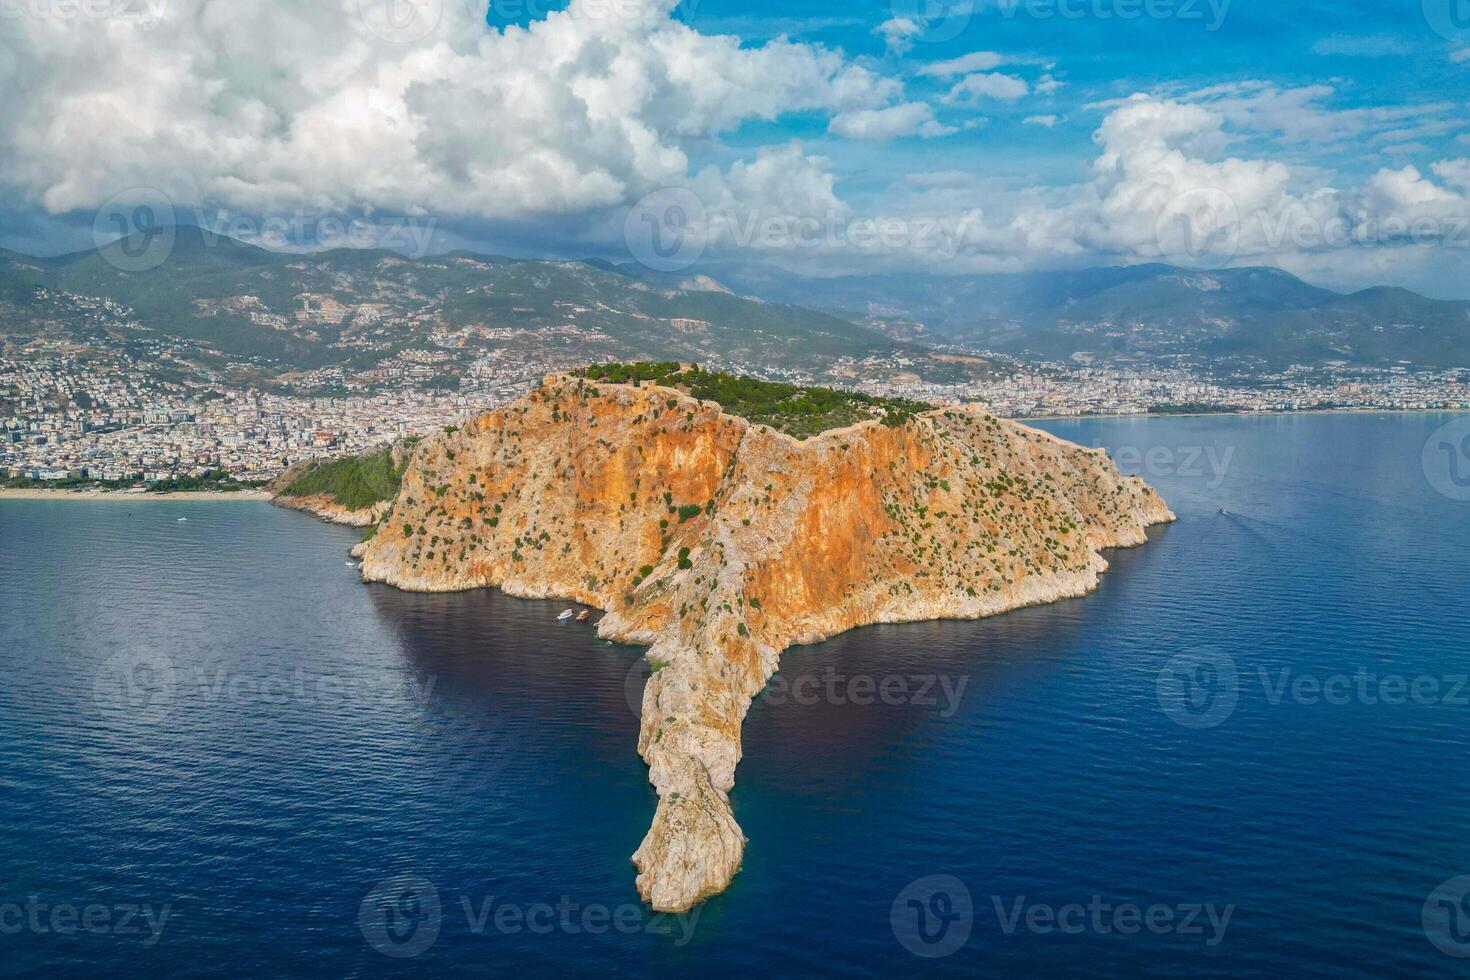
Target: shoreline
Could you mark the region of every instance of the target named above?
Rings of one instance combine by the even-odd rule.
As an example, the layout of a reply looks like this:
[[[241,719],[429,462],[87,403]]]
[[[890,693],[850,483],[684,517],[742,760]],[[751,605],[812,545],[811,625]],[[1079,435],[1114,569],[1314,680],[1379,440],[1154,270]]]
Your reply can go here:
[[[249,500],[270,501],[271,493],[261,490],[207,491],[181,491],[160,493],[107,490],[73,490],[38,488],[22,489],[0,489],[0,500],[74,500],[139,501],[160,502],[172,500],[193,501],[234,501]]]
[[[1326,409],[1304,409],[1116,414],[1057,414],[1038,416],[996,416],[1024,425],[1035,423],[1102,420],[1109,421],[1192,418],[1237,418],[1347,414],[1440,414],[1457,415],[1470,414],[1470,408],[1440,408],[1402,409],[1359,407],[1341,407]],[[272,501],[276,496],[265,490],[142,492],[117,490],[30,488],[0,488],[0,500],[53,500],[216,501]],[[935,408],[953,407],[940,405]]]
[[[1151,412],[1127,414],[1078,414],[1031,416],[1001,416],[1020,423],[1052,421],[1154,419],[1185,418],[1236,418],[1348,414],[1470,414],[1470,408],[1435,408],[1413,409],[1375,408],[1354,408],[1258,410],[1155,413]]]

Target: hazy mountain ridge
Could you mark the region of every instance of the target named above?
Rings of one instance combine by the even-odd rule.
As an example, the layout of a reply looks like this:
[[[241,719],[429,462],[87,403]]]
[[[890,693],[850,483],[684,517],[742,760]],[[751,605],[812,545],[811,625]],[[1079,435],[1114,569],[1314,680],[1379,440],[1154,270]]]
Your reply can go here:
[[[1281,370],[1293,364],[1441,368],[1470,366],[1470,302],[1432,300],[1391,286],[1340,295],[1269,267],[1200,271],[1154,265],[956,277],[916,274],[810,278],[756,263],[712,262],[675,275],[600,261],[543,261],[456,252],[415,259],[384,249],[339,249],[314,253],[275,252],[181,225],[164,264],[144,272],[129,272],[139,241],[48,259],[0,250],[0,338],[15,344],[42,336],[168,363],[171,369],[239,383],[304,385],[306,390],[331,389],[337,374],[358,375],[371,385],[409,377],[416,385],[453,386],[484,356],[542,366],[644,358],[712,362],[749,370],[786,369],[834,382],[854,377],[853,363],[867,361],[863,376],[909,372],[930,381],[958,381],[1007,368],[937,359],[925,351],[932,343],[995,351],[1022,359],[1071,360],[1139,366],[1166,364],[1250,374]]]
[[[16,340],[46,336],[123,345],[161,338],[184,345],[202,368],[257,383],[323,367],[368,372],[387,361],[401,369],[404,355],[428,364],[448,384],[486,353],[525,361],[552,358],[572,363],[645,358],[732,362],[826,374],[839,362],[868,358],[913,360],[917,372],[949,378],[986,369],[929,359],[928,353],[831,314],[714,291],[648,283],[587,262],[519,260],[457,252],[415,260],[387,250],[340,249],[307,254],[275,252],[181,225],[164,264],[143,272],[125,272],[145,243],[115,243],[98,250],[42,260],[0,252],[0,335]],[[96,299],[116,305],[117,309],[91,310]]]
[[[692,271],[712,278],[738,293],[776,301],[800,300],[809,306],[866,323],[895,337],[967,344],[1009,354],[1064,360],[1082,352],[1107,361],[1189,360],[1198,365],[1280,369],[1295,363],[1319,364],[1334,361],[1381,367],[1405,362],[1424,367],[1470,366],[1470,302],[1432,300],[1402,288],[1378,286],[1347,295],[1312,285],[1276,268],[1243,268],[1201,271],[1156,264],[1076,270],[970,276],[904,275],[801,277],[770,265],[712,263]]]

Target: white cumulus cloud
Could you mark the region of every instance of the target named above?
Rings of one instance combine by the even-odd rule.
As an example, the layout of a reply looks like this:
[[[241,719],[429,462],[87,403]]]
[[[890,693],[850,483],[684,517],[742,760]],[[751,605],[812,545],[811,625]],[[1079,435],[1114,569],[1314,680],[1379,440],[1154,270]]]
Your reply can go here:
[[[928,64],[918,68],[919,74],[932,77],[945,78],[981,71],[990,71],[1007,62],[1006,57],[994,51],[977,51],[956,58]]]
[[[935,119],[932,107],[922,102],[910,102],[882,109],[857,110],[840,113],[830,121],[829,130],[833,135],[852,139],[885,140],[914,135],[931,138],[953,134],[958,131],[955,127],[945,126]]]
[[[303,4],[289,0],[168,0],[155,23],[118,19],[82,25],[58,17],[25,15],[0,19],[0,66],[18,81],[0,102],[0,180],[55,213],[91,208],[134,186],[156,187],[182,205],[207,203],[255,211],[301,207],[451,214],[496,220],[576,213],[625,205],[651,189],[690,180],[690,148],[753,120],[771,120],[792,112],[850,113],[883,108],[901,100],[902,86],[823,47],[782,40],[746,47],[736,37],[703,35],[670,16],[674,0],[580,0],[527,26],[495,31],[459,0],[419,0],[420,23],[373,19],[376,5],[347,0]]]
[[[1030,91],[1027,83],[1021,77],[1000,73],[979,73],[967,76],[953,86],[942,100],[948,104],[974,104],[985,98],[1007,101],[1014,101],[1026,96]]]
[[[915,38],[924,32],[924,25],[921,21],[907,17],[894,17],[882,22],[874,32],[884,39],[886,48],[892,54],[903,54],[912,48]]]

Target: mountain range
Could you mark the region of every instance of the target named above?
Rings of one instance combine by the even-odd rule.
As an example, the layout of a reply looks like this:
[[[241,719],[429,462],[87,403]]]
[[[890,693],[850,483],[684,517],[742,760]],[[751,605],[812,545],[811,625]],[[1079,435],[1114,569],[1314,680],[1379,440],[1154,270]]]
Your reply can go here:
[[[1280,370],[1294,364],[1317,366],[1330,363],[1380,367],[1403,365],[1437,368],[1470,366],[1470,302],[1432,300],[1404,289],[1383,286],[1345,294],[1311,285],[1284,271],[1264,267],[1198,271],[1158,264],[976,276],[904,275],[854,275],[825,278],[802,277],[770,265],[725,262],[699,267],[699,280],[713,280],[734,291],[771,301],[797,303],[869,326],[895,338],[967,345],[1026,358],[1148,364],[1179,362],[1215,369]],[[639,275],[635,266],[621,266],[628,274]]]
[[[1199,271],[1156,265],[967,276],[903,274],[806,277],[769,264],[713,261],[676,276],[602,261],[539,261],[457,252],[416,259],[388,250],[341,249],[303,254],[271,251],[192,227],[177,226],[166,261],[134,272],[149,242],[134,239],[71,255],[41,259],[0,250],[0,344],[12,352],[38,339],[70,341],[86,350],[122,350],[164,372],[328,394],[350,376],[358,384],[397,383],[452,387],[478,364],[549,366],[639,358],[696,361],[740,370],[797,374],[827,383],[899,376],[951,383],[1009,371],[1011,359],[1141,367],[1171,365],[1246,376],[1305,366],[1453,368],[1470,366],[1470,302],[1438,301],[1386,286],[1343,294],[1311,285],[1281,270],[1258,268]]]
[[[176,365],[191,365],[221,378],[270,385],[323,369],[369,373],[381,365],[428,364],[435,374],[429,383],[449,385],[487,355],[506,363],[545,364],[653,358],[792,369],[819,378],[855,377],[860,364],[868,374],[889,368],[950,381],[993,371],[983,359],[938,357],[925,348],[811,308],[738,296],[701,282],[694,288],[648,282],[598,264],[578,261],[530,261],[458,252],[414,260],[386,250],[341,249],[306,254],[276,252],[179,225],[165,261],[153,268],[133,272],[149,243],[136,239],[77,254],[41,259],[0,250],[0,336],[10,347],[39,338],[71,340],[155,358],[162,344]]]

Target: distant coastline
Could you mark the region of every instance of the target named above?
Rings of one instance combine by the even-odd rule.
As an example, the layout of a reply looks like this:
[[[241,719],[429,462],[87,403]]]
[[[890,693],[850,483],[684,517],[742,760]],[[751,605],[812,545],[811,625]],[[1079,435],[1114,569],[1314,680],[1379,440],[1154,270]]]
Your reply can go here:
[[[1180,418],[1240,418],[1306,415],[1355,414],[1470,414],[1470,407],[1396,408],[1357,406],[1335,406],[1323,408],[1253,410],[1249,409],[1198,411],[1148,412],[1121,414],[1099,413],[1054,413],[1042,415],[1000,416],[1022,424],[1094,420],[1117,421]],[[175,500],[196,501],[219,500],[248,500],[271,501],[282,496],[263,487],[225,490],[134,490],[87,487],[52,488],[48,487],[0,487],[0,500]],[[375,521],[360,522],[363,527]]]
[[[108,490],[78,490],[35,488],[14,489],[0,488],[0,500],[57,500],[158,501],[195,501],[254,500],[267,501],[271,499],[271,494],[263,490],[197,491],[178,491],[161,493]]]
[[[1350,407],[1291,409],[1250,410],[1221,410],[1192,412],[1145,412],[1125,414],[1078,413],[1025,416],[1004,416],[1020,423],[1055,421],[1095,420],[1115,420],[1217,417],[1234,417],[1238,418],[1303,415],[1350,414],[1470,414],[1470,407],[1414,408],[1394,408]]]

